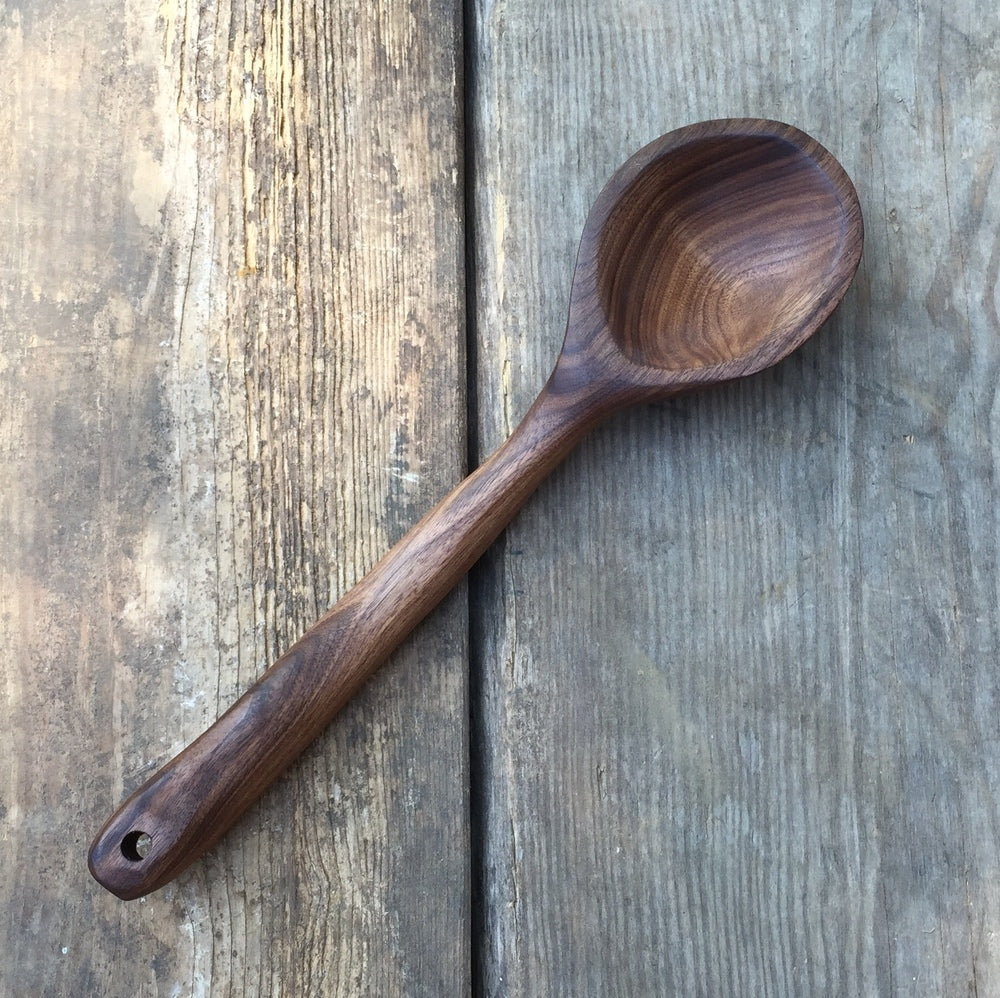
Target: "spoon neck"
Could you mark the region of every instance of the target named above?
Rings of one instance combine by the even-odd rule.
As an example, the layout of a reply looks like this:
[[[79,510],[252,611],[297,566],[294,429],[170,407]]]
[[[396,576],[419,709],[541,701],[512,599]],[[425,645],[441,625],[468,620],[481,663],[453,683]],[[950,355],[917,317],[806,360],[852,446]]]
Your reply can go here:
[[[571,351],[565,347],[533,409],[538,408],[544,419],[554,424],[566,426],[565,432],[574,434],[574,443],[613,413],[629,404],[637,390],[635,385],[616,368],[622,364],[618,356],[607,358],[600,353],[599,344],[588,343],[583,349]]]
[[[540,464],[547,467],[543,477],[565,457],[586,434],[618,407],[609,386],[585,377],[576,365],[567,362],[565,356],[561,356],[538,396],[507,442],[519,450],[526,442]]]
[[[519,423],[504,443],[484,461],[476,473],[516,478],[515,491],[525,495],[517,497],[522,502],[552,470],[557,467],[593,425],[589,410],[580,404],[579,395],[567,390],[558,366]]]

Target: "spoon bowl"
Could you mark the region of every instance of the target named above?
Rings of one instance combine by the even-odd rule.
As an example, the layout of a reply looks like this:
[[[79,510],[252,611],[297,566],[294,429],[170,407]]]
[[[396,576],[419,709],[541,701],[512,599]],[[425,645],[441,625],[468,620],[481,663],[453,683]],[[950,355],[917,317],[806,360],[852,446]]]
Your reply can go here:
[[[860,260],[863,224],[856,194],[843,169],[821,145],[793,127],[759,119],[726,119],[683,128],[658,139],[630,158],[612,177],[588,215],[578,256],[564,346],[551,377],[516,431],[486,462],[433,508],[370,572],[310,629],[212,726],[129,797],[97,833],[88,860],[93,877],[120,898],[134,898],[164,886],[211,846],[313,740],[379,665],[465,574],[542,481],[592,425],[622,406],[669,396],[755,372],[784,357],[815,331],[844,295]]]
[[[854,186],[836,159],[815,140],[794,127],[760,119],[728,119],[693,125],[665,135],[638,151],[614,174],[597,199],[587,219],[578,255],[564,354],[601,360],[580,373],[590,382],[605,377],[652,389],[655,396],[743,376],[772,365],[798,346],[820,326],[846,292],[859,263],[863,238],[862,217]]]

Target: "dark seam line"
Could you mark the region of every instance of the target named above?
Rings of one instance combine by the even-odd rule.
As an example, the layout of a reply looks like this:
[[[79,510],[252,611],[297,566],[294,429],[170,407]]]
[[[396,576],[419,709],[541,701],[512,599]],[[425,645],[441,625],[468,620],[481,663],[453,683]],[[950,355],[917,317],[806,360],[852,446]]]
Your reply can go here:
[[[483,736],[483,663],[480,607],[483,596],[483,584],[480,571],[475,565],[470,572],[467,585],[468,723],[468,788],[469,882],[469,991],[474,998],[485,994],[484,957],[486,920],[485,913],[485,793],[482,755],[485,747]],[[460,11],[458,126],[460,130],[463,174],[464,274],[466,368],[466,402],[467,470],[471,472],[480,462],[479,403],[477,384],[479,353],[478,347],[475,188],[477,178],[475,141],[474,0],[462,0]]]

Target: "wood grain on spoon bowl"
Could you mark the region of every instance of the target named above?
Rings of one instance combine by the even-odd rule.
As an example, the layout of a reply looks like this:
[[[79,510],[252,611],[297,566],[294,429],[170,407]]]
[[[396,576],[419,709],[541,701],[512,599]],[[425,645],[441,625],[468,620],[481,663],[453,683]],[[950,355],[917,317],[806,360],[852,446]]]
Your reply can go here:
[[[856,193],[840,166],[819,144],[791,126],[756,119],[711,122],[671,132],[634,155],[611,179],[588,216],[575,270],[566,340],[553,374],[516,431],[487,461],[432,509],[374,568],[308,631],[210,728],[132,794],[97,834],[89,854],[90,871],[102,885],[124,899],[139,897],[166,884],[215,843],[326,726],[333,716],[472,566],[545,477],[593,425],[619,407],[747,375],[781,359],[817,328],[845,293],[861,256],[862,226]]]
[[[759,119],[728,119],[689,126],[657,139],[631,157],[608,182],[589,213],[579,251],[563,358],[568,368],[579,364],[581,377],[592,380],[595,367],[613,370],[626,393],[645,385],[653,398],[750,374],[774,364],[811,336],[841,300],[858,268],[863,240],[862,216],[855,189],[839,162],[815,140],[790,125]]]

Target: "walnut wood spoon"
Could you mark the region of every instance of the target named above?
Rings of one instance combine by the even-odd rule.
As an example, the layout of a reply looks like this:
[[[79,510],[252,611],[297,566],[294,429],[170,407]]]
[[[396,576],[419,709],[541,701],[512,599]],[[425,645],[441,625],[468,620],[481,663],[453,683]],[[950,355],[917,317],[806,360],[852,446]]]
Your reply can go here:
[[[545,477],[591,427],[622,406],[675,395],[754,373],[780,360],[818,329],[845,293],[859,264],[864,230],[856,192],[838,161],[812,138],[788,125],[757,119],[729,119],[692,125],[667,134],[637,152],[612,176],[587,217],[575,269],[565,342],[552,375],[517,430],[487,461],[424,517],[372,570],[270,668],[214,725],[136,791],[106,823],[92,845],[88,862],[94,878],[120,898],[133,899],[163,886],[215,843],[312,740],[404,638],[467,572]]]

